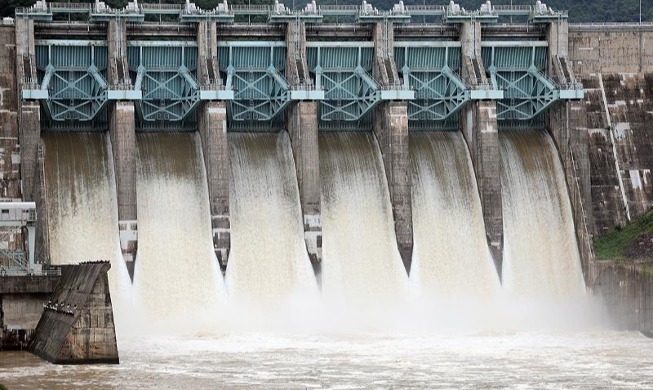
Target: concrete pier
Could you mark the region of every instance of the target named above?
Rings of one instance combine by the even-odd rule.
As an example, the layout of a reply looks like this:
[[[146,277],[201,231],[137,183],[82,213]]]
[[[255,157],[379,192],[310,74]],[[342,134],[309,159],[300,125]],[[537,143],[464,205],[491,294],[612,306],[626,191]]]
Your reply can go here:
[[[198,121],[208,185],[213,242],[214,249],[222,270],[226,269],[230,250],[229,187],[229,179],[230,165],[227,140],[227,118],[225,102],[206,102],[200,107]]]
[[[318,101],[293,101],[286,112],[286,125],[290,136],[298,183],[303,216],[304,236],[307,251],[315,272],[319,276],[321,272],[322,250],[321,193],[319,156],[318,133]],[[310,79],[307,72],[305,26],[303,22],[295,23],[287,23],[286,40],[287,49],[286,70],[286,78],[292,87],[303,85],[308,88],[307,83]]]
[[[230,215],[229,192],[229,179],[230,165],[227,138],[227,118],[226,103],[221,101],[209,101],[201,104],[198,110],[198,128],[201,140],[204,161],[207,178],[211,219],[213,247],[222,270],[226,270],[230,248]],[[208,86],[221,84],[217,60],[217,24],[213,21],[200,21],[197,26],[198,62],[197,78],[200,85]]]
[[[392,206],[398,249],[407,272],[410,273],[413,249],[412,210],[411,197],[411,185],[407,104],[405,101],[382,101],[375,111],[373,123],[373,130],[382,153]],[[373,28],[374,53],[373,77],[385,86],[393,84],[399,77],[393,55],[394,49],[394,31],[392,23],[376,23]]]
[[[586,283],[589,282],[589,266],[594,259],[590,234],[591,230],[589,219],[590,209],[585,210],[591,203],[588,142],[589,143],[586,106],[584,101],[559,101],[550,109],[547,118],[547,129],[555,141],[564,170],[572,208],[575,231],[581,258],[581,263]],[[568,66],[568,24],[566,20],[549,23],[547,30],[547,39],[549,46],[548,69],[550,78],[561,82],[566,79],[575,79],[572,68]]]
[[[137,223],[136,160],[135,112],[134,103],[130,101],[116,101],[110,108],[109,130],[111,142],[117,194],[119,230],[121,250],[131,276],[133,277],[134,260],[136,256],[138,235]],[[109,84],[119,89],[131,89],[127,67],[126,53],[127,49],[127,26],[125,20],[112,20],[108,23],[107,38],[109,55],[108,78]]]
[[[499,277],[502,275],[503,253],[503,218],[501,176],[501,159],[499,145],[499,138],[496,108],[496,102],[491,100],[474,100],[466,105],[461,114],[461,126],[468,145],[476,176],[482,207],[487,239]],[[486,74],[481,57],[481,22],[466,22],[461,27],[462,75],[472,88],[482,88],[483,84],[487,83]]]

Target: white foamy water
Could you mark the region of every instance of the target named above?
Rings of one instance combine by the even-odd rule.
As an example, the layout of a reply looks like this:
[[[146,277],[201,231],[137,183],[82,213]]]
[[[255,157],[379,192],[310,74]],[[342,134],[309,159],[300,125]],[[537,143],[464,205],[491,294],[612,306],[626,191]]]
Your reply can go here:
[[[103,133],[59,132],[41,134],[46,149],[45,160],[45,173],[46,191],[49,222],[49,237],[52,265],[76,264],[85,261],[110,260],[111,266],[108,274],[118,336],[124,333],[131,302],[131,281],[121,253],[118,232],[118,223],[115,182],[111,156],[107,135]]]
[[[499,279],[487,246],[482,210],[472,164],[462,134],[458,132],[433,132],[429,133],[414,133],[410,135],[410,151],[412,174],[412,200],[414,247],[411,280],[419,296],[442,300],[468,299],[476,301],[493,301],[500,289]]]
[[[562,168],[556,149],[549,135],[541,131],[505,131],[499,135],[502,162],[503,225],[505,238],[503,272],[503,284],[505,289],[522,297],[557,299],[562,298],[573,299],[583,294],[584,286],[570,203]]]
[[[574,333],[533,333],[453,335],[404,335],[359,333],[347,335],[316,336],[260,333],[237,334],[213,339],[172,338],[136,341],[121,350],[121,365],[61,366],[52,365],[24,352],[0,352],[0,382],[12,389],[24,388],[63,389],[292,389],[462,389],[649,389],[653,383],[653,361],[650,355],[652,341],[633,331],[624,333],[603,331]]]
[[[286,131],[275,134],[229,134],[229,148],[231,163],[230,211],[231,225],[231,251],[226,274],[226,278],[230,299],[235,304],[251,304],[258,306],[277,305],[295,295],[312,295],[316,298],[318,291],[315,276],[307,254],[303,236],[302,215],[290,141]]]
[[[151,332],[154,324],[160,325],[162,320],[179,331],[202,328],[198,317],[212,317],[224,292],[223,281],[212,246],[206,177],[197,134],[179,133],[167,133],[147,134],[142,133],[137,135],[138,151],[137,191],[138,195],[138,249],[134,273],[134,293],[136,306],[145,319],[143,331]]]
[[[323,248],[322,287],[324,297],[348,305],[393,307],[390,303],[406,296],[408,289],[407,276],[398,251],[387,183],[378,146],[370,133],[322,133],[319,139],[320,161],[320,173],[322,185]]]

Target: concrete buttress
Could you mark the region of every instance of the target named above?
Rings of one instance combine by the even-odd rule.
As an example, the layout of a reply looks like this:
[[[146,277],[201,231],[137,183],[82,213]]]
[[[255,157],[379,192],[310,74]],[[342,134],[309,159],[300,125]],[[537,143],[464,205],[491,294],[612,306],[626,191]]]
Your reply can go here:
[[[20,170],[23,201],[36,201],[39,220],[39,226],[37,230],[36,257],[40,261],[49,261],[48,220],[46,193],[44,186],[45,181],[43,167],[44,150],[41,145],[40,136],[41,131],[40,102],[33,100],[26,100],[19,96],[18,103],[18,118],[20,154]],[[24,83],[34,82],[37,78],[35,64],[34,20],[19,18],[15,20],[16,56],[16,71],[17,83],[21,88]]]
[[[573,213],[574,225],[585,282],[589,285],[590,276],[589,271],[590,264],[594,261],[590,232],[590,222],[591,189],[589,168],[589,140],[586,105],[584,101],[558,101],[549,111],[547,118],[547,129],[552,136],[557,147],[563,167]],[[547,40],[549,44],[549,57],[548,76],[555,80],[575,79],[572,68],[567,66],[568,38],[568,24],[566,20],[551,22],[547,27]]]
[[[468,145],[475,172],[483,213],[487,240],[499,277],[502,273],[503,253],[503,225],[501,171],[501,164],[497,118],[496,102],[491,100],[473,100],[461,111],[461,121],[463,133]],[[472,88],[480,88],[487,83],[481,55],[481,22],[472,21],[462,24],[460,36],[462,53],[462,75]]]
[[[136,157],[135,110],[133,101],[116,101],[110,108],[110,124],[109,128],[116,183],[120,241],[122,254],[132,277],[137,250],[137,230]],[[111,20],[108,24],[107,38],[109,50],[109,57],[108,76],[110,85],[127,88],[131,88],[128,78],[126,53],[127,49],[126,40],[127,27],[125,22],[120,20]]]
[[[207,178],[211,219],[213,247],[222,270],[226,270],[230,248],[230,215],[229,182],[230,163],[227,140],[227,116],[226,103],[222,101],[208,101],[201,104],[198,110],[198,127],[201,139],[203,156]],[[219,73],[217,62],[217,24],[213,21],[203,21],[198,23],[197,33],[198,53],[198,82],[202,85],[218,85]]]
[[[286,112],[286,122],[291,141],[300,195],[303,216],[304,236],[307,251],[315,272],[319,276],[321,272],[322,248],[321,202],[318,132],[318,103],[314,101],[296,101],[291,103]],[[291,86],[307,85],[311,83],[307,70],[306,53],[305,24],[301,22],[292,22],[287,24],[286,37],[287,52],[286,69],[286,78]]]
[[[411,186],[409,151],[408,116],[407,103],[403,101],[382,101],[376,109],[373,124],[373,130],[381,150],[391,199],[398,248],[407,273],[410,273],[413,245]],[[374,53],[373,78],[384,86],[389,85],[399,78],[393,55],[394,47],[393,23],[376,23],[373,28]]]

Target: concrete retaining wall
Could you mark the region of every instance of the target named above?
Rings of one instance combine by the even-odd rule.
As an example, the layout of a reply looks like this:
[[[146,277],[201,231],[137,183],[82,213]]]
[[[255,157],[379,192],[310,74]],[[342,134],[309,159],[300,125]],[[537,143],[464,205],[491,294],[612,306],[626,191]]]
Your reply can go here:
[[[45,307],[30,345],[31,351],[42,358],[56,364],[101,363],[119,363],[118,354],[107,272],[110,267],[109,262],[81,263],[80,265],[64,267],[60,282]]]
[[[59,280],[59,276],[0,276],[0,349],[21,349],[26,347],[31,339],[43,311],[43,305],[49,298]]]
[[[606,309],[613,326],[620,330],[638,330],[651,337],[653,332],[653,274],[651,269],[638,264],[623,264],[611,262],[599,262],[593,266],[592,281],[590,287],[593,293],[601,298]]]

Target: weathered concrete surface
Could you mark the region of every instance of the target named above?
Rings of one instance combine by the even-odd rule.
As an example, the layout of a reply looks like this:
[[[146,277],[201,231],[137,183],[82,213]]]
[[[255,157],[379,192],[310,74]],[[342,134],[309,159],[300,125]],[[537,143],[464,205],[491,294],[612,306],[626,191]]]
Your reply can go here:
[[[413,246],[412,215],[411,200],[411,178],[409,170],[410,166],[408,150],[408,123],[407,106],[405,102],[388,102],[380,105],[376,110],[374,117],[373,130],[382,153],[387,181],[391,200],[397,240],[399,251],[406,269],[410,274]]]
[[[60,276],[0,276],[0,349],[21,349],[26,347],[34,332],[43,311],[43,305],[49,298],[59,280]]]
[[[480,101],[472,103],[462,114],[462,127],[468,146],[475,171],[485,224],[486,236],[498,274],[501,278],[502,273],[503,251],[503,218],[501,176],[501,163],[499,144],[496,105],[495,101]]]
[[[584,102],[573,101],[575,102],[559,102],[551,109],[548,116],[547,125],[557,147],[564,171],[572,209],[576,239],[579,250],[583,272],[586,282],[589,280],[589,266],[594,260],[590,231],[590,223],[587,217],[591,200],[591,192],[589,179],[588,148],[588,132],[586,118],[586,108]]]
[[[226,104],[222,102],[206,102],[198,109],[198,126],[201,139],[203,155],[207,177],[214,249],[222,270],[226,269],[230,249],[229,188],[229,180],[230,164],[227,140],[227,121]]]
[[[118,354],[107,272],[111,265],[107,262],[95,262],[66,267],[63,270],[61,280],[44,309],[30,345],[31,351],[42,358],[56,364],[105,363],[119,363]]]
[[[318,133],[318,101],[300,101],[291,103],[286,112],[286,125],[290,136],[302,208],[305,244],[311,263],[318,278],[321,273],[322,249],[321,196]],[[307,85],[310,81],[306,59],[305,23],[288,23],[286,34],[287,55],[286,62],[286,78],[291,86]]]
[[[631,218],[635,218],[653,206],[653,178],[650,173],[653,168],[653,73],[628,75],[603,75],[602,79],[614,136],[614,140],[621,170],[623,187],[628,203],[628,209]]]
[[[500,153],[496,109],[496,101],[474,101],[466,105],[461,112],[461,126],[470,154],[474,168],[482,206],[487,241],[492,254],[497,272],[500,278],[502,274],[503,250],[503,220]],[[462,77],[474,88],[481,88],[486,81],[485,76],[485,71],[481,57],[481,22],[469,22],[462,25],[460,37],[463,58],[461,72]]]
[[[615,156],[608,121],[603,103],[601,84],[599,78],[595,76],[587,76],[582,78],[585,94],[584,100],[588,133],[588,157],[591,200],[591,211],[588,206],[586,215],[588,219],[592,235],[598,236],[606,233],[615,226],[623,226],[627,220],[615,163]]]
[[[120,241],[122,254],[126,262],[133,262],[137,252],[137,205],[136,182],[136,151],[135,116],[134,103],[117,101],[110,110],[110,124],[109,129],[116,184]]]
[[[590,284],[591,291],[596,295],[601,298],[606,309],[613,326],[620,330],[638,330],[650,337],[653,335],[653,274],[651,274],[650,265],[636,264],[625,264],[606,261],[607,262],[597,262],[592,268],[592,280]]]
[[[122,101],[116,101],[109,107],[109,129],[112,151],[112,159],[115,174],[118,210],[118,225],[121,249],[125,261],[133,279],[133,262],[136,257],[138,236],[137,221],[136,165],[135,116],[134,102]],[[119,20],[112,20],[107,25],[107,38],[109,59],[108,74],[108,82],[115,88],[130,88],[126,54],[127,50],[127,26],[125,21]]]
[[[401,257],[407,272],[410,273],[412,259],[413,243],[410,165],[408,148],[409,144],[407,103],[396,101],[382,101],[375,110],[373,121],[373,130],[381,151],[391,200],[398,247]],[[373,28],[374,51],[373,70],[373,77],[383,85],[390,85],[399,79],[395,61],[393,57],[394,47],[394,35],[392,23],[376,23]]]
[[[569,58],[577,75],[588,75],[594,73],[608,74],[613,73],[638,73],[653,72],[653,29],[649,26],[638,27],[633,25],[623,26],[587,26],[569,25]]]
[[[0,200],[8,201],[21,199],[20,168],[20,151],[18,145],[18,102],[16,72],[16,51],[14,26],[0,24],[0,144]]]

